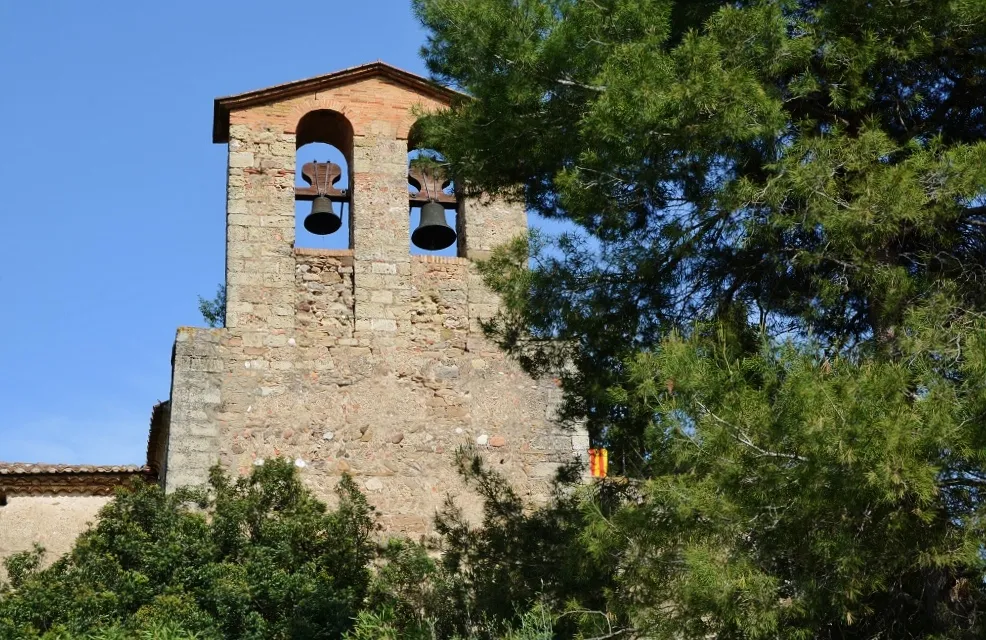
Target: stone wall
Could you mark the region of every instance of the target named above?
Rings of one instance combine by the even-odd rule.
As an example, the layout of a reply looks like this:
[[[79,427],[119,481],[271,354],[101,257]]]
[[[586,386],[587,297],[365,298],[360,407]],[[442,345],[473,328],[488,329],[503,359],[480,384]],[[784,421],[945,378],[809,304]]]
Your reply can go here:
[[[32,549],[35,542],[46,548],[45,563],[49,564],[71,549],[78,535],[87,529],[89,524],[95,521],[98,512],[111,498],[107,496],[10,496],[5,506],[0,506],[0,560],[15,553]],[[4,570],[0,564],[0,581],[6,578]]]
[[[430,531],[433,515],[448,495],[456,496],[469,515],[478,515],[478,503],[464,488],[454,466],[454,453],[461,447],[475,448],[492,467],[502,471],[522,494],[536,501],[544,496],[557,467],[588,448],[587,436],[568,432],[552,422],[561,394],[554,380],[533,381],[483,337],[476,312],[484,313],[490,303],[469,259],[412,256],[401,330],[389,341],[357,336],[352,290],[360,287],[360,275],[353,273],[349,252],[298,250],[296,256],[296,325],[293,331],[274,329],[267,331],[181,329],[178,336],[167,487],[204,481],[208,463],[218,460],[235,474],[247,474],[252,466],[275,456],[295,460],[307,484],[329,503],[335,498],[332,490],[342,473],[352,474],[378,509],[386,532],[418,535]],[[175,452],[183,453],[181,475],[175,475]],[[215,385],[219,384],[221,401],[216,403]],[[203,424],[214,418],[214,428]]]
[[[221,406],[221,373],[224,367],[222,344],[226,336],[226,330],[211,329],[179,328],[172,359],[172,383],[167,446],[164,463],[160,471],[160,479],[168,491],[186,485],[200,485],[207,481],[209,469],[217,462],[215,453],[219,446],[218,412]]]
[[[476,259],[486,259],[493,249],[515,238],[517,234],[527,229],[526,212],[522,206],[483,196],[468,199],[461,205],[457,221],[457,228],[459,255]]]
[[[294,254],[295,213],[294,202],[295,164],[294,135],[267,129],[253,130],[243,125],[233,125],[230,132],[227,186],[227,232],[226,265],[227,305],[226,326],[232,328],[261,329],[280,329],[292,327],[294,314]]]
[[[320,341],[327,339],[352,338],[355,329],[354,306],[353,252],[349,250],[340,251],[309,249],[295,249],[296,261],[295,280],[296,292],[295,325],[301,333]]]

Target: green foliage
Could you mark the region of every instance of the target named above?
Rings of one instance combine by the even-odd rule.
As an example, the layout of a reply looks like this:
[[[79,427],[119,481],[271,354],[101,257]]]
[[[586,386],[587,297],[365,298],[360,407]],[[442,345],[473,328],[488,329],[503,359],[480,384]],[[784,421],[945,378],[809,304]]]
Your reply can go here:
[[[199,296],[199,311],[209,327],[224,327],[226,320],[226,310],[227,304],[225,284],[219,284],[216,295],[212,300],[207,300]]]
[[[570,490],[571,477],[560,477],[554,501],[538,509],[528,509],[506,482],[465,450],[457,454],[463,476],[484,501],[484,521],[470,524],[450,502],[437,519],[440,538],[427,545],[394,538],[376,550],[369,540],[375,527],[371,509],[348,475],[339,481],[339,507],[330,512],[303,487],[289,462],[274,460],[254,469],[250,477],[232,480],[215,468],[208,491],[186,489],[168,496],[158,488],[138,482],[103,508],[94,527],[81,536],[73,550],[47,569],[40,569],[41,549],[14,557],[6,562],[12,582],[0,591],[0,638],[59,640],[209,640],[227,638],[471,639],[478,640],[569,637],[580,632],[587,637],[613,631],[611,616],[593,608],[606,605],[602,593],[613,586],[613,564],[592,559],[580,539],[591,522]]]
[[[440,623],[435,621],[453,619],[458,613],[455,609],[455,599],[447,580],[424,546],[402,539],[390,539],[380,553],[378,569],[371,584],[366,610],[374,614],[357,621],[357,630],[386,623],[401,631],[402,637],[411,638],[416,637],[431,638],[434,630]]]
[[[82,535],[71,552],[47,569],[30,571],[23,557],[7,563],[13,585],[0,596],[0,637],[80,637],[118,627],[120,637],[143,637],[165,628],[203,638],[338,638],[349,628],[369,589],[374,523],[370,506],[351,480],[344,476],[337,490],[340,506],[331,512],[302,486],[290,463],[272,459],[246,477],[231,480],[215,469],[208,491],[185,490],[166,495],[158,487],[137,483],[103,508],[96,526]]]
[[[410,631],[400,629],[397,623],[393,613],[389,608],[375,611],[369,610],[361,611],[357,617],[355,627],[345,635],[346,640],[398,640],[402,638],[426,638]]]
[[[44,560],[45,550],[41,545],[35,543],[32,550],[13,554],[4,560],[4,567],[7,573],[9,585],[0,585],[0,595],[10,588],[17,589],[24,583],[26,579],[38,570]]]
[[[751,352],[735,348],[738,338],[718,329],[667,338],[658,350],[642,354],[630,364],[626,383],[614,391],[620,400],[655,415],[646,436],[651,452],[645,481],[635,485],[613,518],[597,517],[587,533],[591,550],[602,557],[621,556],[620,580],[631,615],[638,627],[701,635],[814,638],[820,629],[835,627],[854,637],[926,637],[941,634],[963,637],[986,602],[982,587],[984,526],[982,500],[983,432],[975,420],[982,415],[985,383],[982,352],[961,367],[965,380],[958,386],[941,377],[939,357],[957,354],[916,349],[903,361],[882,362],[829,359],[791,344]],[[632,596],[630,586],[647,593],[667,593],[674,606]],[[936,339],[919,326],[910,326],[917,346]],[[980,322],[973,331],[984,336],[986,323]],[[978,347],[958,341],[953,349]]]
[[[920,304],[946,284],[965,308],[984,308],[986,241],[984,113],[976,91],[986,69],[986,14],[982,2],[890,1],[676,2],[669,0],[522,0],[416,0],[414,8],[431,33],[423,54],[434,75],[476,96],[420,124],[426,145],[440,149],[463,188],[509,192],[518,183],[529,207],[543,215],[577,222],[588,239],[564,238],[559,246],[537,246],[525,304],[512,307],[502,334],[504,346],[519,350],[518,338],[559,338],[572,349],[557,355],[580,365],[568,376],[576,413],[589,417],[594,428],[617,430],[605,389],[620,377],[623,361],[639,347],[656,345],[668,330],[715,319],[738,304],[774,334],[822,335],[827,349],[851,348],[892,335],[908,307]],[[639,448],[640,421],[625,425],[630,447]],[[498,289],[506,278],[491,274]]]
[[[430,35],[423,52],[432,74],[474,97],[419,123],[425,145],[440,150],[462,189],[519,197],[541,215],[574,223],[580,231],[553,240],[534,234],[501,248],[482,269],[507,309],[488,329],[531,373],[560,372],[566,394],[565,418],[585,421],[595,443],[608,447],[615,482],[602,483],[570,522],[582,550],[607,569],[596,610],[609,612],[639,635],[669,638],[974,638],[986,633],[983,617],[986,460],[986,116],[981,97],[986,68],[986,5],[980,0],[746,0],[735,2],[656,0],[415,0],[414,8]],[[516,592],[524,611],[533,601]]]
[[[554,640],[555,634],[553,629],[551,613],[544,605],[538,605],[523,615],[519,629],[510,631],[503,636],[503,640]]]
[[[537,509],[525,504],[499,474],[485,466],[471,452],[463,450],[456,454],[462,476],[484,505],[482,522],[469,522],[450,499],[436,520],[438,538],[425,545],[394,539],[382,550],[365,605],[349,638],[468,638],[474,640],[511,638],[570,637],[582,633],[589,637],[613,631],[614,617],[601,610],[606,607],[605,593],[614,586],[615,563],[593,559],[581,539],[592,521],[581,508],[582,500],[572,491],[573,469],[566,469],[556,483],[553,500]]]
[[[205,637],[194,633],[187,633],[167,625],[155,625],[135,631],[131,631],[116,626],[91,633],[82,635],[69,634],[61,631],[51,631],[43,636],[43,640],[200,640]]]
[[[580,541],[586,523],[577,494],[570,490],[575,468],[565,469],[548,504],[537,509],[526,505],[504,479],[467,451],[460,451],[458,455],[460,470],[469,485],[483,501],[483,517],[478,526],[470,523],[450,501],[436,519],[436,527],[442,541],[441,567],[447,577],[449,599],[456,598],[457,627],[440,630],[479,637],[495,637],[521,622],[518,615],[541,605],[560,611],[565,609],[598,610],[607,608],[603,593],[612,585],[614,566],[605,560],[590,559]],[[560,628],[562,632],[573,633],[578,625],[573,618]]]

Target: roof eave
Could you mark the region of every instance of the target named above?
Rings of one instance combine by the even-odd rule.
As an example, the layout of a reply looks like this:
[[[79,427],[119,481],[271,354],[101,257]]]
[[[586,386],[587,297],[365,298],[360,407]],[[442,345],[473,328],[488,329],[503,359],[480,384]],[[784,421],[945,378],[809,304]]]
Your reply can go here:
[[[227,143],[229,139],[230,112],[288,98],[373,77],[385,77],[450,105],[455,99],[468,98],[467,94],[456,91],[425,78],[382,62],[375,62],[319,76],[216,99],[214,103],[213,143]]]
[[[70,495],[75,496],[112,496],[117,488],[128,486],[135,478],[149,483],[157,481],[157,476],[150,468],[130,465],[120,466],[60,465],[0,463],[0,494],[13,497]]]

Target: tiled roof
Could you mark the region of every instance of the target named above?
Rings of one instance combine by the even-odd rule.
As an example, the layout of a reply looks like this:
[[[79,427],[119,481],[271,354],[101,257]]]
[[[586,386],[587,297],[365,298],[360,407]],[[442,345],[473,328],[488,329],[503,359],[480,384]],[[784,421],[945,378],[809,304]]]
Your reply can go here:
[[[71,495],[84,496],[105,496],[112,495],[116,487],[129,485],[135,478],[150,481],[156,480],[156,476],[147,466],[125,465],[77,465],[0,462],[0,497],[15,496]]]
[[[145,473],[149,468],[135,465],[120,465],[116,466],[100,465],[78,465],[56,464],[34,463],[0,462],[0,475],[50,474],[107,473]]]

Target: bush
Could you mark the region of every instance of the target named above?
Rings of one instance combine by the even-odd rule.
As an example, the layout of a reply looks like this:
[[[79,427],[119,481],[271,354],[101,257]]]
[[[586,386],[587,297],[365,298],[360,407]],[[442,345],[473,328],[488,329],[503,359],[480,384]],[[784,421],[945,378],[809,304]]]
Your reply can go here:
[[[214,469],[208,490],[184,490],[167,495],[159,487],[136,483],[101,510],[97,524],[79,538],[73,550],[46,569],[39,569],[41,550],[15,556],[6,562],[12,582],[0,588],[0,638],[284,638],[338,638],[349,629],[368,592],[374,548],[371,536],[375,525],[371,508],[350,478],[343,476],[338,488],[339,507],[331,512],[302,485],[290,463],[276,460],[255,468],[249,477],[232,480]]]

